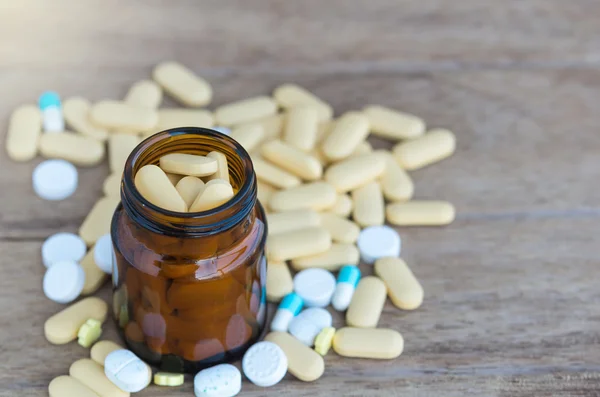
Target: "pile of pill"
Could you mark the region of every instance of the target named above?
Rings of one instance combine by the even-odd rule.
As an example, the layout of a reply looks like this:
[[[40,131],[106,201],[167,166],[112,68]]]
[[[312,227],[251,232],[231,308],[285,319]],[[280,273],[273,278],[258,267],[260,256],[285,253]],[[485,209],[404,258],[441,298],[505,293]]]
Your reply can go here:
[[[375,104],[334,118],[331,106],[296,84],[284,84],[276,88],[271,96],[257,96],[217,107],[213,112],[202,108],[212,101],[212,86],[176,61],[156,65],[151,79],[134,83],[123,100],[105,100],[93,103],[81,97],[68,98],[62,103],[57,93],[47,92],[40,97],[38,106],[24,105],[12,112],[5,146],[10,159],[27,162],[39,154],[46,158],[32,173],[33,191],[44,200],[63,200],[76,191],[78,180],[77,167],[99,165],[107,154],[111,172],[103,186],[104,196],[96,202],[77,233],[58,233],[48,238],[42,245],[42,261],[46,268],[43,284],[44,295],[55,302],[68,303],[97,291],[112,272],[114,257],[109,233],[111,216],[120,200],[121,178],[126,158],[142,139],[165,129],[187,126],[211,128],[235,138],[250,154],[258,181],[258,195],[267,215],[267,300],[280,303],[264,341],[256,343],[245,354],[240,365],[248,381],[265,388],[278,383],[288,372],[306,383],[320,378],[326,368],[324,358],[332,347],[339,356],[390,360],[402,354],[404,339],[397,330],[377,328],[387,296],[398,309],[414,310],[423,303],[423,288],[401,256],[401,239],[396,231],[384,223],[401,226],[429,226],[450,224],[456,215],[453,205],[444,201],[413,200],[414,184],[408,172],[445,159],[455,151],[455,136],[445,128],[426,131],[423,119]],[[84,358],[72,364],[67,375],[56,377],[49,385],[50,396],[127,396],[153,383],[163,386],[178,386],[184,383],[184,374],[156,372],[121,345],[100,338],[108,304],[95,297],[85,297],[49,318],[44,325],[45,336],[52,344],[64,344],[76,340],[84,347],[92,346],[90,359]],[[176,212],[205,211],[225,203],[234,196],[225,155],[215,151],[204,156],[176,153],[164,155],[157,165],[145,165],[135,175],[134,185],[146,200],[159,207]],[[237,366],[223,364],[200,371],[194,378],[195,396],[235,396],[242,388],[242,376]],[[391,151],[373,149],[367,139],[370,134],[390,140],[396,144]],[[328,306],[345,314],[345,326],[335,329]],[[184,108],[159,108],[164,92],[182,104]],[[373,265],[373,274],[362,277],[358,263]]]

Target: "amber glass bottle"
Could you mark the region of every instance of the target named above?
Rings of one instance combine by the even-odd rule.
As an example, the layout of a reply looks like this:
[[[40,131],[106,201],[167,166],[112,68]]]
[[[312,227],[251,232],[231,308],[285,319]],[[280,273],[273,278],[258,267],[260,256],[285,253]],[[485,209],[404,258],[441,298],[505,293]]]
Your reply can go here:
[[[164,131],[145,140],[133,151],[126,163],[121,190],[121,202],[113,216],[111,232],[116,258],[113,268],[113,308],[116,321],[127,346],[140,357],[166,371],[179,372],[193,372],[210,365],[239,358],[249,346],[257,340],[264,328],[266,317],[266,264],[264,249],[267,232],[264,212],[256,198],[256,179],[248,153],[232,139],[212,130],[191,127]],[[144,199],[134,186],[134,174],[144,165],[158,163],[161,156],[173,152],[205,155],[212,151],[220,151],[227,156],[231,183],[236,194],[229,202],[209,211],[194,213],[179,213],[162,209]]]

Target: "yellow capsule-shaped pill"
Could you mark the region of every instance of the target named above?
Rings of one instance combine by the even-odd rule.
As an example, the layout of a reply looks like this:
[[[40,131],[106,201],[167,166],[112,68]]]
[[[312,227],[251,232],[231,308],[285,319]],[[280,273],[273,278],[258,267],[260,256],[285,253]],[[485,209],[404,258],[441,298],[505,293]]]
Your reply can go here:
[[[316,180],[321,178],[323,170],[322,166],[318,159],[303,151],[297,148],[279,140],[273,140],[263,145],[261,149],[261,153],[265,159],[269,160],[274,164],[291,173],[305,180]]]
[[[336,191],[332,185],[326,182],[314,182],[279,191],[271,196],[269,203],[270,208],[275,211],[280,212],[301,209],[311,209],[315,211],[322,211],[331,208],[337,199]]]
[[[387,290],[383,281],[377,277],[371,276],[367,276],[360,280],[356,288],[346,314],[346,323],[351,326],[365,328],[372,328],[376,327],[385,303]]]
[[[55,378],[51,381],[48,387],[49,397],[97,397],[99,395],[79,381],[70,376],[63,375]]]
[[[135,186],[142,196],[151,203],[159,207],[170,211],[181,212],[186,212],[188,208],[185,202],[176,189],[172,184],[163,170],[155,165],[145,165],[137,171],[134,180]]]
[[[309,209],[302,209],[298,210],[267,214],[268,234],[270,235],[311,227],[315,227],[321,225],[321,218],[316,211]]]
[[[199,177],[212,175],[217,171],[218,167],[217,160],[211,157],[182,153],[170,153],[161,157],[159,162],[162,171],[182,175],[187,175]]]
[[[400,143],[393,148],[393,153],[396,160],[400,166],[406,170],[415,170],[442,160],[450,156],[454,153],[456,146],[456,140],[454,134],[450,131],[443,129],[435,129],[416,139]]]
[[[420,118],[410,114],[394,110],[386,107],[375,105],[369,105],[362,110],[369,120],[370,128],[373,134],[384,138],[396,140],[416,138],[424,134],[425,129],[425,122]]]
[[[390,257],[377,259],[374,266],[375,273],[380,277],[387,286],[388,294],[394,305],[403,310],[413,310],[417,308],[422,304],[424,292],[421,285],[405,262],[402,258]]]
[[[267,300],[270,302],[278,302],[285,296],[293,291],[293,280],[288,265],[284,262],[276,262],[272,261],[268,263],[267,270],[267,277],[266,286]]]
[[[76,339],[79,328],[85,323],[87,319],[92,318],[104,323],[106,317],[108,308],[106,303],[101,299],[94,297],[90,297],[79,301],[57,313],[48,319],[44,325],[44,331],[46,339],[51,343],[56,344],[64,344]]]
[[[121,174],[123,173],[124,167],[127,159],[135,147],[140,143],[140,139],[138,136],[129,134],[110,134],[108,139],[109,161],[109,165],[111,172]]]
[[[352,193],[353,203],[353,220],[358,224],[363,227],[378,225],[382,225],[385,220],[385,212],[383,196],[379,182],[371,182],[351,192]]]
[[[436,201],[414,200],[414,201],[394,203],[388,204],[386,208],[386,217],[389,223],[400,226],[432,226],[447,225],[454,221],[455,217],[455,211],[454,207],[451,203],[444,201]]]
[[[307,90],[295,84],[288,84],[279,85],[274,91],[273,96],[280,106],[285,109],[288,109],[300,106],[307,106],[314,107],[317,111],[318,117],[320,121],[326,121],[331,119],[333,115],[333,110],[331,106]]]
[[[368,154],[355,157],[353,157],[339,162],[329,167],[325,173],[324,177],[326,181],[333,185],[338,193],[344,193],[362,186],[380,177],[385,170],[385,161],[383,157],[377,154]]]
[[[123,101],[104,100],[96,103],[92,106],[90,114],[91,119],[95,124],[108,129],[116,129],[123,132],[136,134],[136,133],[150,130],[155,127],[158,121],[158,116],[155,110],[147,108],[131,105]]]
[[[120,198],[116,197],[103,197],[96,202],[80,227],[79,232],[80,237],[85,241],[88,246],[93,245],[101,236],[110,232],[110,228],[112,217],[117,206],[120,202]]]
[[[157,109],[162,101],[162,89],[158,84],[150,80],[141,80],[132,85],[125,97],[124,102],[130,105],[142,107],[150,109]]]
[[[226,155],[220,152],[216,151],[212,151],[207,154],[206,157],[212,158],[217,161],[217,171],[213,174],[207,177],[208,180],[219,179],[230,182],[230,178],[229,174],[228,163]]]
[[[318,254],[326,251],[332,246],[331,237],[328,231],[320,227],[311,227],[268,236],[267,245],[267,256],[274,261],[283,261]]]
[[[129,397],[131,393],[123,391],[114,384],[106,377],[103,366],[90,359],[80,359],[72,364],[69,369],[69,375],[84,384],[100,396],[103,397]]]
[[[323,152],[327,158],[333,161],[339,160],[349,156],[355,151],[359,144],[365,140],[369,133],[369,125],[367,117],[363,114],[359,112],[347,112],[336,121],[332,130],[324,140],[322,144],[322,148]]]
[[[317,109],[315,107],[305,106],[290,108],[287,114],[285,127],[283,135],[283,141],[292,146],[300,150],[307,152],[311,151],[314,148],[317,141],[317,137],[319,122]]]
[[[343,265],[358,265],[360,257],[359,249],[353,244],[333,243],[328,250],[314,255],[297,258],[292,260],[291,263],[294,270],[298,271],[310,268],[320,268],[331,271],[338,271]]]
[[[234,196],[233,188],[227,181],[219,179],[213,179],[206,183],[188,210],[191,212],[197,212],[210,210],[224,204]]]
[[[265,96],[259,96],[234,102],[218,107],[215,111],[215,118],[218,124],[224,126],[231,126],[258,120],[277,113],[277,106],[272,98]]]
[[[123,347],[111,341],[107,340],[103,340],[95,343],[92,347],[90,353],[91,359],[103,366],[106,358],[110,353],[114,351],[123,349]]]
[[[59,132],[55,133],[46,133],[41,136],[39,142],[39,150],[43,157],[50,158],[56,158],[66,160],[80,166],[93,166],[98,164],[103,160],[105,152],[104,144],[96,139],[81,135],[68,132]]]
[[[200,178],[192,176],[186,176],[177,182],[176,189],[185,202],[189,209],[190,205],[191,206],[198,195],[203,189],[205,184]]]
[[[73,97],[65,100],[63,104],[63,113],[66,123],[75,131],[81,134],[95,139],[101,141],[105,141],[108,137],[108,130],[92,123],[90,119],[91,103],[87,100],[81,97]]]
[[[153,71],[153,78],[167,93],[186,106],[195,107],[205,106],[211,102],[213,93],[212,88],[208,82],[181,64],[176,62],[169,61],[158,64]]]
[[[275,343],[283,350],[288,361],[288,371],[294,376],[300,380],[307,382],[314,381],[321,377],[324,371],[324,360],[319,354],[289,334],[284,332],[272,332],[266,335],[265,340]]]
[[[7,153],[12,160],[17,161],[27,161],[32,159],[36,156],[38,148],[38,141],[42,131],[42,121],[41,114],[38,108],[32,105],[26,105],[18,108],[13,112],[10,118],[6,142],[6,147]]]
[[[84,285],[82,290],[81,295],[87,295],[95,293],[104,283],[108,279],[108,275],[96,265],[94,257],[94,250],[92,247],[88,252],[81,261],[80,264],[85,274],[85,278]]]
[[[386,151],[383,155],[385,162],[385,168],[380,181],[383,193],[385,198],[390,201],[407,201],[411,199],[414,193],[414,184],[411,178],[405,170],[401,168],[390,153]]]
[[[299,178],[292,174],[271,163],[260,158],[253,157],[252,160],[255,172],[258,180],[271,185],[277,188],[286,189],[300,185],[301,181]]]
[[[348,217],[351,213],[353,208],[353,204],[352,200],[348,194],[337,194],[336,200],[334,204],[328,211],[337,215],[344,217]]]
[[[321,225],[329,231],[334,241],[342,243],[354,243],[357,241],[360,231],[360,227],[355,223],[343,217],[330,213],[321,213]]]
[[[378,359],[392,359],[397,357],[403,352],[404,342],[401,334],[395,330],[379,328],[369,328],[371,329],[359,328],[345,327],[338,330],[335,335],[333,341],[333,347],[336,353],[341,356],[348,357]]]
[[[233,128],[230,137],[237,141],[247,152],[253,151],[261,142],[265,138],[265,134],[264,129],[262,125],[258,123],[248,123],[241,126]]]
[[[150,135],[162,131],[174,128],[183,127],[194,127],[211,128],[214,124],[214,119],[212,114],[210,111],[202,109],[163,108],[157,110],[158,118],[158,122],[155,127],[143,135]]]

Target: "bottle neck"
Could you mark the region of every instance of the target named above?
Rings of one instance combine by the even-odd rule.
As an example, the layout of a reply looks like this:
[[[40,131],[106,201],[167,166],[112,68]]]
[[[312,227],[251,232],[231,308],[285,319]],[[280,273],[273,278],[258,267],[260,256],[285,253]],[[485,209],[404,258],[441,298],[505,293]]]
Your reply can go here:
[[[132,220],[143,227],[159,234],[197,237],[221,233],[239,224],[250,215],[255,205],[257,193],[256,180],[249,154],[230,137],[209,129],[190,127],[167,130],[154,135],[145,140],[136,147],[127,160],[125,167],[121,192],[121,200],[125,211]],[[145,199],[135,187],[134,178],[137,171],[142,167],[149,164],[158,165],[160,157],[170,153],[183,153],[199,155],[205,155],[212,151],[219,151],[227,157],[231,183],[236,193],[232,199],[220,206],[207,211],[185,213],[169,211],[156,206]]]

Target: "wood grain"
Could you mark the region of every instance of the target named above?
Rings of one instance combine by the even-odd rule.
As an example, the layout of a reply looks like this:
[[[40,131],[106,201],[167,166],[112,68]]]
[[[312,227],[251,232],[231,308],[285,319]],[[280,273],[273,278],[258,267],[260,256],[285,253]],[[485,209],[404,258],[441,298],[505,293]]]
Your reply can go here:
[[[425,304],[415,312],[400,312],[387,302],[380,326],[398,329],[405,336],[406,348],[400,359],[389,361],[351,360],[328,354],[324,378],[309,385],[289,377],[268,391],[244,382],[244,395],[261,396],[269,392],[289,395],[414,396],[598,396],[600,363],[600,294],[596,277],[600,191],[594,188],[599,176],[600,133],[598,56],[600,4],[592,0],[468,0],[449,2],[441,0],[307,1],[211,1],[21,0],[0,2],[0,125],[6,125],[10,113],[18,104],[34,102],[41,91],[54,88],[64,96],[83,95],[92,100],[123,97],[131,83],[147,77],[156,62],[176,58],[207,78],[216,90],[212,107],[232,100],[270,92],[280,83],[292,81],[302,84],[333,105],[337,114],[375,102],[421,115],[430,126],[451,128],[458,135],[457,155],[439,164],[413,173],[417,197],[447,199],[458,207],[458,221],[445,228],[401,228],[403,255],[425,287]],[[0,396],[45,396],[50,379],[67,372],[70,363],[90,353],[79,345],[52,346],[43,339],[43,322],[61,307],[42,296],[41,241],[56,231],[75,231],[101,192],[108,165],[80,170],[80,186],[74,196],[60,203],[38,200],[31,188],[31,172],[38,162],[12,163],[2,150],[0,157],[0,251],[5,275],[0,280]],[[192,395],[190,376],[184,386],[167,390],[152,386],[139,396]],[[108,322],[103,336],[117,341],[114,325]],[[107,284],[99,295],[108,300],[111,295]],[[376,147],[390,147],[389,143],[372,139]],[[341,317],[334,312],[335,326],[343,325]]]

